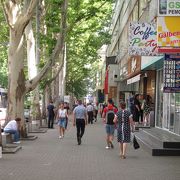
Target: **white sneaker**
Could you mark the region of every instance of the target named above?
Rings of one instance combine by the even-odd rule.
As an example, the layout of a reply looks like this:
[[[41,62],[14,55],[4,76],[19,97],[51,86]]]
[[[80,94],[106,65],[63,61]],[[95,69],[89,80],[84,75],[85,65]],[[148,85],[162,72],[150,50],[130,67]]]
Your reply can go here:
[[[106,149],[110,149],[110,147],[108,146],[106,146]]]
[[[22,142],[19,141],[17,141],[12,143],[16,144],[20,144]]]
[[[59,139],[62,139],[62,136],[59,136]]]

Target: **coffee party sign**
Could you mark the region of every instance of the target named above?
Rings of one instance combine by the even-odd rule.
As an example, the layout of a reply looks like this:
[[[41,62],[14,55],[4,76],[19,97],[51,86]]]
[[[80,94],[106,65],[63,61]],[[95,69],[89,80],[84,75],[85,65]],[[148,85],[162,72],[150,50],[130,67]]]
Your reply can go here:
[[[129,32],[129,55],[149,56],[152,56],[159,55],[157,52],[157,36],[156,25],[151,23],[140,23],[132,22],[130,23]]]

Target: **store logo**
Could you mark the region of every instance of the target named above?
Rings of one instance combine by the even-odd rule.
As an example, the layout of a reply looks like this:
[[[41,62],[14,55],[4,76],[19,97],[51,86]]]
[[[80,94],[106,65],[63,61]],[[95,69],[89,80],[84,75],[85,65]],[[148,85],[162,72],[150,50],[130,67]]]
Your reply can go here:
[[[131,65],[131,71],[134,72],[135,72],[137,65],[137,59],[136,58],[132,58]]]

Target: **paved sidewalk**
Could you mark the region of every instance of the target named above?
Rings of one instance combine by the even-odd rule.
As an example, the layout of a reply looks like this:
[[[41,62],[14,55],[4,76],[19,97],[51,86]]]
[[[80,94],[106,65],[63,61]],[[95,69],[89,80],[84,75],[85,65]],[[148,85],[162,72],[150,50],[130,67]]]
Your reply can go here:
[[[50,129],[46,134],[38,134],[38,139],[34,141],[22,141],[22,150],[15,154],[3,154],[3,158],[0,161],[0,180],[180,180],[180,157],[153,157],[141,149],[135,151],[131,146],[129,146],[127,159],[124,160],[119,158],[117,143],[115,143],[115,149],[106,151],[104,137],[105,139],[104,126],[99,122],[92,125],[88,125],[84,136],[82,140],[82,145],[78,147],[76,140],[76,130],[70,125],[64,139],[58,139],[58,134],[57,129]]]

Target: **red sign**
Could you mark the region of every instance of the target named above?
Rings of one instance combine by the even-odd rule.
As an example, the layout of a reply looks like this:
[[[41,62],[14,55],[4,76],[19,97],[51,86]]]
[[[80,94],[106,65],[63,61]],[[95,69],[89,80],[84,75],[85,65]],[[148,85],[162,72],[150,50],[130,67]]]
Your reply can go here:
[[[158,52],[161,53],[180,53],[180,48],[158,48]]]

